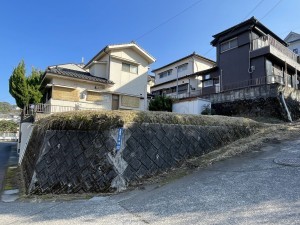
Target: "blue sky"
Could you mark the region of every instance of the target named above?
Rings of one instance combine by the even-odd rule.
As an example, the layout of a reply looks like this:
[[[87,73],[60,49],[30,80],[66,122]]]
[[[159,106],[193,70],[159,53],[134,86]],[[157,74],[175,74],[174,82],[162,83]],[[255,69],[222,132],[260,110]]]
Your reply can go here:
[[[53,0],[49,1],[41,0],[2,0],[0,7],[0,101],[14,102],[8,91],[8,80],[13,70],[23,58],[25,62],[28,74],[33,66],[43,70],[50,65],[73,62],[80,63],[83,56],[86,62],[92,58],[98,51],[108,44],[125,43],[134,40],[158,60],[150,66],[153,69],[190,54],[194,51],[211,59],[215,60],[215,49],[211,49],[210,43],[212,35],[253,16],[259,19],[265,25],[278,35],[283,38],[292,30],[300,33],[299,11],[300,5],[300,0],[253,0],[249,1],[239,0],[129,0],[112,0],[108,1],[92,0],[85,1],[75,0]],[[137,38],[151,30],[154,30],[138,40]]]

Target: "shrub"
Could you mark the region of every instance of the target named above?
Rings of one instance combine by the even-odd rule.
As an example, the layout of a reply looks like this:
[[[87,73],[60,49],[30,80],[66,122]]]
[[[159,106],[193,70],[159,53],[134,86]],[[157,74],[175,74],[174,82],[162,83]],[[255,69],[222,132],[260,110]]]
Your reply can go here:
[[[149,106],[149,110],[152,111],[165,111],[172,112],[172,99],[170,97],[164,96],[156,96],[155,98],[150,101]]]

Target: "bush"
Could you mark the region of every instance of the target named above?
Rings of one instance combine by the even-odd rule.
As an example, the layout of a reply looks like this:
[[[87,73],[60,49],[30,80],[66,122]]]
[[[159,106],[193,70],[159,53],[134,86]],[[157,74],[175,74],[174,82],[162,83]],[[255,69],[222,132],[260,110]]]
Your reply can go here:
[[[203,115],[215,115],[216,114],[214,109],[212,109],[210,105],[206,105],[201,113]]]
[[[164,96],[156,96],[155,98],[150,101],[149,106],[149,110],[152,111],[163,111],[172,112],[172,99],[170,97]]]

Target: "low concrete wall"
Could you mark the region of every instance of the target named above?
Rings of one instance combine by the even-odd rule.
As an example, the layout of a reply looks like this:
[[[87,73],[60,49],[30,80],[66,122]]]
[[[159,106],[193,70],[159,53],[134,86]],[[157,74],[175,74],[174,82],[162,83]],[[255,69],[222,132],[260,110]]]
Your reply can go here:
[[[251,128],[243,125],[229,126],[196,126],[153,124],[139,124],[133,123],[120,128],[103,131],[48,130],[44,134],[35,129],[29,144],[21,166],[27,192],[36,194],[53,193],[104,192],[110,192],[123,190],[132,183],[179,165],[186,159],[191,157],[200,156],[228,143],[247,136],[254,132]]]

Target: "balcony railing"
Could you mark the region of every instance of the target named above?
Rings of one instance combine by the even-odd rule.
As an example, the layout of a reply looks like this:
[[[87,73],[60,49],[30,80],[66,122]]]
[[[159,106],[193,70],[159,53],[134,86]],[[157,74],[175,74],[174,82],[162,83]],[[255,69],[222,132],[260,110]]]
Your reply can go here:
[[[288,48],[271,36],[270,35],[266,35],[256,39],[252,40],[252,47],[251,49],[252,51],[258,49],[269,46],[272,46],[294,61],[298,63],[297,59],[298,57],[298,55],[296,54]]]
[[[208,87],[205,87],[199,90],[195,91],[186,92],[182,93],[178,93],[178,96],[176,92],[172,93],[166,93],[165,95],[172,98],[176,99],[180,99],[192,97],[196,97],[206,95],[218,93],[220,92],[220,86],[215,85]]]
[[[55,105],[39,103],[37,104],[35,104],[29,105],[25,107],[24,108],[21,115],[21,118],[22,122],[23,120],[32,116],[34,117],[31,119],[35,120],[35,116],[38,114],[50,114],[63,112],[67,112],[79,110],[101,110],[101,108],[91,108],[83,107],[79,105],[73,106],[67,106]]]
[[[223,85],[222,87],[222,91],[227,91],[232,90],[249,87],[257,86],[261,85],[277,83],[280,84],[284,84],[284,78],[283,76],[273,75],[268,75],[270,76],[266,76],[254,79],[246,80],[229,84]]]

